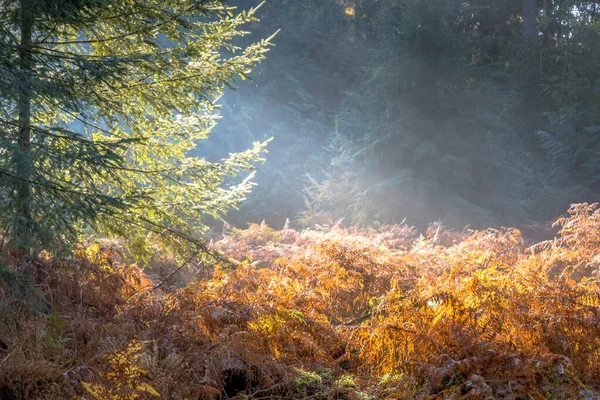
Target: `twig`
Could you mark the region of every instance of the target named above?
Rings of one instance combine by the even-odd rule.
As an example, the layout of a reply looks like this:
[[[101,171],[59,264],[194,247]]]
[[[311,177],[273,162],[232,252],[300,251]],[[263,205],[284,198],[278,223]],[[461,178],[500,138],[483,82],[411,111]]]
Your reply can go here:
[[[346,326],[350,326],[357,325],[367,320],[372,317],[372,313],[368,313],[363,315],[346,322],[335,322],[331,324],[334,326],[339,326],[341,325]]]
[[[198,248],[196,252],[192,255],[184,262],[167,276],[157,284],[148,291],[153,291],[158,288],[162,285],[175,274],[183,268],[193,259],[199,255],[197,254],[199,254],[205,250],[202,248]]]
[[[195,253],[194,253],[187,259],[178,267],[167,276],[154,286],[150,288],[147,292],[151,292],[155,290],[161,286],[169,279],[175,274],[187,265],[188,265],[190,261],[196,257],[202,252],[204,251],[204,247],[199,247]],[[142,290],[149,288],[147,287],[140,289],[136,291],[127,298],[126,301],[130,300],[133,297],[139,294],[141,294]]]

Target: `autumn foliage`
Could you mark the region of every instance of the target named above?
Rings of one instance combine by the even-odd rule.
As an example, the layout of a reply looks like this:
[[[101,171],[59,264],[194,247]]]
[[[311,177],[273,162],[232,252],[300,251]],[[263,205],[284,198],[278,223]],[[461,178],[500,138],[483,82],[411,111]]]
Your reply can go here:
[[[7,271],[15,280],[30,279],[40,300],[38,305],[13,297],[7,282],[0,291],[0,302],[15,317],[2,321],[0,360],[0,399],[141,399],[296,398],[329,399],[406,398],[441,399],[596,398],[600,383],[600,213],[596,205],[572,205],[568,216],[557,221],[558,236],[550,241],[532,244],[516,229],[455,232],[434,224],[424,236],[405,226],[385,226],[364,230],[336,227],[300,232],[286,227],[279,232],[264,225],[251,225],[247,230],[231,230],[212,246],[240,262],[236,267],[224,264],[211,266],[210,279],[197,279],[176,290],[162,290],[137,267],[122,264],[112,251],[95,246],[78,251],[77,260],[17,259],[3,255]]]

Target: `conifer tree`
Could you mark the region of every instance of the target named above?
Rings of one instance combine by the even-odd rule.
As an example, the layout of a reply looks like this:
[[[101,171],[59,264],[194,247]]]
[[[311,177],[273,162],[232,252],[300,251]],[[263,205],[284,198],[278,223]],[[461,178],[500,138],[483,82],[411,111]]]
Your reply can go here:
[[[260,160],[265,143],[257,143],[250,149],[214,163],[189,155],[199,140],[207,138],[217,116],[215,101],[225,87],[233,84],[236,77],[245,78],[255,64],[264,58],[270,39],[241,48],[234,46],[235,39],[246,34],[241,26],[255,20],[255,9],[239,13],[217,0],[2,0],[0,4],[0,206],[0,222],[4,234],[17,249],[59,248],[73,240],[84,230],[121,235],[131,241],[141,253],[152,242],[180,248],[190,241],[199,245],[198,234],[203,230],[206,216],[219,217],[242,200],[251,185],[249,179],[233,180],[226,177],[251,170],[253,163]]]

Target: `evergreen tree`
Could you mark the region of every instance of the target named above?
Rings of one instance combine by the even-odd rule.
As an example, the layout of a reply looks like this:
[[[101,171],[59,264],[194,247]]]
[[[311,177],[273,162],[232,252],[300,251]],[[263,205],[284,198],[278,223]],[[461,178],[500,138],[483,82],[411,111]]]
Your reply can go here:
[[[0,223],[15,248],[59,248],[61,243],[76,240],[79,233],[86,229],[123,236],[141,253],[152,242],[181,248],[190,242],[201,244],[198,239],[207,215],[218,217],[243,199],[251,185],[248,179],[227,185],[224,177],[248,170],[260,159],[265,144],[257,143],[249,150],[230,155],[220,162],[210,162],[190,155],[199,140],[207,138],[216,118],[215,101],[225,86],[231,86],[237,76],[244,78],[267,51],[268,39],[239,49],[232,42],[244,34],[243,25],[256,20],[255,9],[239,13],[217,0],[22,0],[0,2],[0,189],[2,193]]]

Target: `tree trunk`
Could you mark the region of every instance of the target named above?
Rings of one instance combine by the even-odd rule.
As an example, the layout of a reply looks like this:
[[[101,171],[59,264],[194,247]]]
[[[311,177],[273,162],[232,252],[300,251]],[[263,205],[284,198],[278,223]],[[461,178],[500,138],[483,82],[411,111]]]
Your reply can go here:
[[[522,13],[523,23],[523,36],[527,39],[536,37],[538,33],[537,30],[537,0],[523,0],[523,9]]]
[[[33,60],[32,55],[32,34],[34,21],[32,0],[21,0],[21,11],[20,20],[21,40],[19,48],[20,68],[20,80],[18,102],[18,126],[17,147],[15,157],[15,171],[17,176],[16,189],[16,210],[15,237],[17,246],[22,249],[28,246],[31,238],[32,219],[31,208],[31,160],[30,156],[31,134],[31,77]]]

